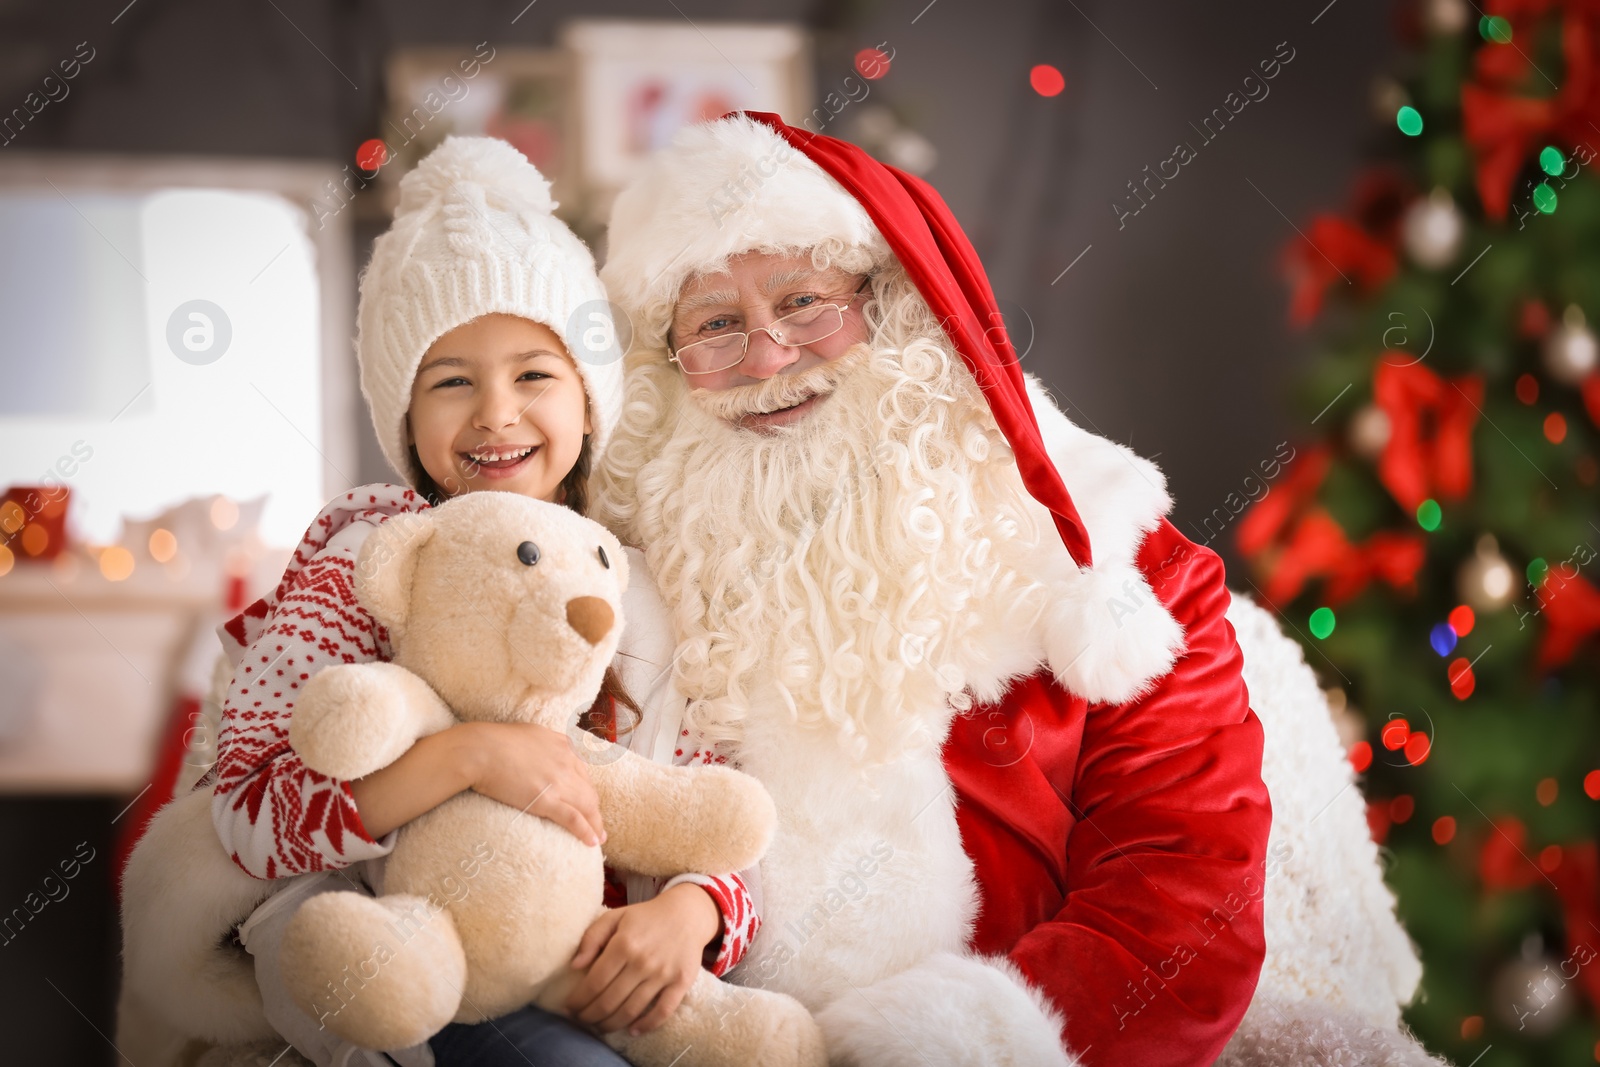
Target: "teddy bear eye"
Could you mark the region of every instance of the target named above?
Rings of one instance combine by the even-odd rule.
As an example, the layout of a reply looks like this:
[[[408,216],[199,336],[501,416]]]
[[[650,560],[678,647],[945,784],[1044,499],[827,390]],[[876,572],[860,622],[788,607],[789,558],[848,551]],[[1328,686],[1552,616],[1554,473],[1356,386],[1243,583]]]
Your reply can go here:
[[[517,548],[517,556],[520,562],[529,566],[537,565],[541,557],[541,551],[536,543],[529,541],[523,541]]]
[[[606,552],[603,546],[597,546],[598,556],[602,566],[609,570],[610,567],[609,560]]]

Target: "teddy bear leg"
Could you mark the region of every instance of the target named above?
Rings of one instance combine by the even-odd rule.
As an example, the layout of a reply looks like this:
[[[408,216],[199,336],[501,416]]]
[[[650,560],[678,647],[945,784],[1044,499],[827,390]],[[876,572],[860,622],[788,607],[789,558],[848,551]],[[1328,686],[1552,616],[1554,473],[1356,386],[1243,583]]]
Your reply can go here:
[[[665,1067],[681,1061],[703,1067],[745,1067],[754,1063],[767,1067],[826,1067],[828,1060],[822,1032],[807,1009],[792,997],[774,992],[731,985],[703,970],[679,1007],[660,1028],[634,1038],[622,1031],[607,1035],[607,1043],[638,1067]]]
[[[375,898],[356,892],[330,892],[309,899],[285,928],[279,964],[283,982],[296,1003],[342,1039],[372,1050],[402,1049],[421,1043],[449,1023],[459,1010],[467,975],[465,954],[451,915],[422,897],[398,894]]]

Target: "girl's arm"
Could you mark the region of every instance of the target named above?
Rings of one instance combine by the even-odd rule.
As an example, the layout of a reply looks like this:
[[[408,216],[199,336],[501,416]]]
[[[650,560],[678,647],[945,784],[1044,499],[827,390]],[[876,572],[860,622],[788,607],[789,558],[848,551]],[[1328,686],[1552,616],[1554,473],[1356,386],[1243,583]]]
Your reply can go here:
[[[364,826],[348,783],[311,771],[289,746],[288,728],[300,687],[323,666],[390,659],[386,632],[362,608],[352,592],[355,553],[376,524],[357,520],[342,528],[305,564],[279,599],[268,623],[239,660],[224,703],[212,806],[213,822],[224,847],[243,870],[257,878],[277,878],[346,866],[391,852],[393,841],[378,841]]]
[[[348,783],[367,831],[380,837],[469,788],[523,811],[555,821],[589,845],[599,845],[605,838],[595,789],[589,782],[587,768],[565,735],[535,724],[463,723],[417,741],[404,755],[384,768]]]
[[[392,851],[391,831],[467,788],[559,823],[581,839],[596,843],[604,837],[596,796],[583,764],[563,734],[529,724],[463,724],[424,739],[393,764],[354,782],[330,778],[309,769],[289,745],[289,724],[300,688],[317,671],[328,665],[391,659],[387,633],[360,605],[353,593],[353,567],[360,547],[377,523],[362,520],[343,527],[307,562],[284,592],[264,630],[240,660],[224,704],[212,812],[219,839],[237,864],[255,878],[277,878],[342,867]]]

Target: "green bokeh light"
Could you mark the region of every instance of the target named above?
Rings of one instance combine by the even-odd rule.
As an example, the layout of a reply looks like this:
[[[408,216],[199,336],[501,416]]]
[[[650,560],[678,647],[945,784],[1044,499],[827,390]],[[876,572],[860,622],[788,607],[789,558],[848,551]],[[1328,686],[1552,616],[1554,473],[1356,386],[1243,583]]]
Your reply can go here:
[[[1424,530],[1431,532],[1438,528],[1442,519],[1442,510],[1439,504],[1433,498],[1428,498],[1419,505],[1416,512],[1416,517],[1419,524]]]
[[[1536,557],[1529,562],[1526,569],[1526,576],[1531,585],[1537,587],[1542,585],[1548,574],[1549,566],[1543,558]]]
[[[1335,613],[1330,608],[1323,606],[1314,610],[1309,617],[1309,627],[1313,635],[1319,639],[1325,639],[1334,631],[1336,623]]]
[[[1532,191],[1532,199],[1535,206],[1540,212],[1547,214],[1553,213],[1557,206],[1557,195],[1554,189],[1547,183],[1542,182]]]
[[[1511,42],[1513,35],[1512,27],[1509,21],[1501,16],[1482,16],[1479,22],[1479,33],[1487,41],[1500,44],[1506,44]]]
[[[1550,176],[1559,176],[1565,168],[1566,163],[1563,153],[1556,146],[1547,146],[1540,152],[1539,163],[1542,170]]]
[[[1397,125],[1402,132],[1408,136],[1417,136],[1423,131],[1423,118],[1417,110],[1409,105],[1404,105],[1398,111],[1396,117]]]

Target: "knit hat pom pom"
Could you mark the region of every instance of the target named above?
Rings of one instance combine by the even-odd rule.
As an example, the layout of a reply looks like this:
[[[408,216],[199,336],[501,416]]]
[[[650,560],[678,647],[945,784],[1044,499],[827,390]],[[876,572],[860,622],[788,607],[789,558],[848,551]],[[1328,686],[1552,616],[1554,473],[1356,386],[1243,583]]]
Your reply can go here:
[[[449,136],[400,181],[401,198],[397,213],[401,215],[419,210],[463,184],[479,186],[489,190],[515,190],[519,207],[550,214],[558,206],[551,197],[550,183],[522,153],[505,141],[487,137]]]

